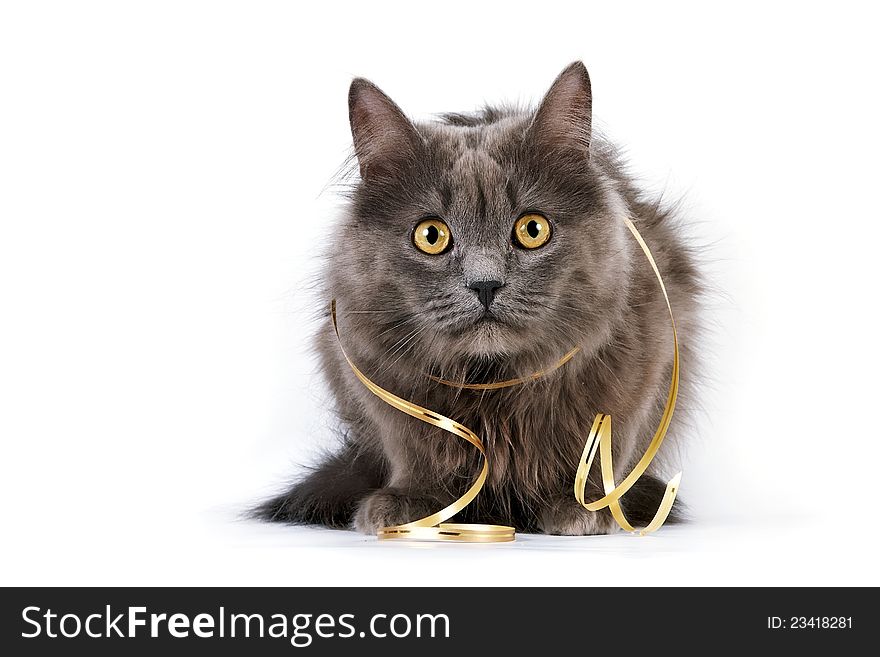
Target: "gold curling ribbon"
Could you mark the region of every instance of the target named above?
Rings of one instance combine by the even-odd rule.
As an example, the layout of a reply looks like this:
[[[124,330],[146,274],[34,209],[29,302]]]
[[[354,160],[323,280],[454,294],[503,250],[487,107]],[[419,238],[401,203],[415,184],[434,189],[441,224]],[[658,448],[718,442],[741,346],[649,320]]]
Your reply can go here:
[[[419,540],[441,540],[471,542],[502,542],[515,540],[515,531],[513,527],[496,525],[444,523],[466,507],[480,492],[488,476],[488,465],[485,448],[479,437],[470,429],[452,419],[397,396],[374,383],[357,368],[347,355],[339,342],[342,353],[354,373],[369,391],[391,406],[419,420],[438,427],[463,439],[475,446],[482,456],[482,469],[474,482],[462,496],[443,509],[431,515],[405,524],[382,528],[378,532],[378,539],[409,538]],[[334,299],[331,303],[331,316],[338,341],[339,335],[336,314],[336,303]]]
[[[657,453],[665,437],[673,415],[679,387],[679,349],[675,322],[670,300],[661,275],[649,248],[630,219],[624,216],[625,224],[635,238],[648,260],[660,285],[671,322],[673,342],[673,363],[672,374],[666,402],[659,426],[641,459],[619,485],[615,485],[611,446],[612,436],[610,415],[602,413],[596,415],[587,440],[576,475],[574,487],[575,499],[588,510],[597,511],[607,507],[620,527],[626,531],[637,531],[626,518],[618,501],[638,480],[647,470]],[[652,520],[638,532],[643,536],[656,530],[663,525],[671,510],[679,487],[682,472],[678,472],[667,484],[661,503]],[[605,495],[595,502],[586,502],[584,497],[587,479],[597,448],[600,454],[601,471]]]
[[[587,439],[575,478],[574,491],[576,500],[588,510],[595,512],[607,507],[623,530],[645,535],[659,529],[668,517],[676,497],[682,473],[677,473],[668,483],[660,505],[651,522],[639,531],[625,517],[619,501],[648,469],[663,442],[673,414],[679,386],[679,350],[675,323],[670,301],[661,275],[649,248],[630,219],[623,217],[624,221],[648,259],[660,285],[669,314],[672,327],[674,352],[672,376],[666,403],[660,423],[645,453],[630,473],[620,484],[616,486],[613,473],[611,415],[597,413]],[[468,542],[504,542],[516,540],[514,527],[495,525],[451,523],[444,522],[466,507],[479,494],[488,476],[488,465],[484,444],[473,431],[452,419],[397,396],[374,383],[355,366],[340,343],[335,298],[331,303],[331,318],[342,353],[353,372],[369,391],[393,407],[419,420],[438,427],[463,439],[475,446],[481,454],[483,465],[477,478],[464,494],[448,506],[434,514],[405,524],[382,528],[377,533],[378,539],[442,540]],[[536,380],[566,364],[580,349],[575,347],[561,358],[552,368],[521,378],[486,384],[471,384],[450,381],[432,376],[428,377],[447,386],[478,390],[495,390]],[[605,495],[595,502],[586,502],[584,498],[588,475],[598,450]]]

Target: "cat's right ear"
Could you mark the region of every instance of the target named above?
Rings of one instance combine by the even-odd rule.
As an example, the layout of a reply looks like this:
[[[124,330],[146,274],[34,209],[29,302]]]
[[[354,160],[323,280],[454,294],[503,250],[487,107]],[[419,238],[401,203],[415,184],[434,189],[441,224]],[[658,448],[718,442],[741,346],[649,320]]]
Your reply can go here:
[[[370,81],[357,77],[351,84],[349,95],[349,115],[354,146],[362,179],[387,178],[421,156],[424,142],[414,126],[392,100]]]

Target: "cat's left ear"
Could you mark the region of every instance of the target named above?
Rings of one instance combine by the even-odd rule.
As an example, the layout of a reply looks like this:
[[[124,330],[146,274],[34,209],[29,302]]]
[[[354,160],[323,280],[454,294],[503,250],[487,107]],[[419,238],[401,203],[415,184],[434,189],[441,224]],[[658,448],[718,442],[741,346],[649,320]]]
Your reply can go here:
[[[586,68],[582,62],[578,61],[568,66],[556,79],[542,101],[527,132],[527,139],[531,140],[536,146],[553,150],[576,151],[586,156],[589,152],[591,137],[592,101],[590,79]]]

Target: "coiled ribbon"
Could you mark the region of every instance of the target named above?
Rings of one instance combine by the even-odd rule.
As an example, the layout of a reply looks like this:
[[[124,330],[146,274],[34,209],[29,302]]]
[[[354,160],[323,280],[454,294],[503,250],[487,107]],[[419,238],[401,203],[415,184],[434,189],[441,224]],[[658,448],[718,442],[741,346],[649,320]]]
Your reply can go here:
[[[651,522],[639,531],[628,521],[620,505],[620,500],[647,470],[657,453],[665,437],[673,415],[679,387],[679,350],[675,320],[666,288],[651,251],[630,219],[624,216],[623,220],[649,261],[659,283],[670,317],[673,341],[673,369],[666,404],[658,427],[643,456],[621,483],[616,485],[613,471],[611,415],[603,413],[596,414],[575,477],[574,496],[585,509],[595,512],[607,507],[622,530],[645,535],[659,529],[668,517],[676,497],[681,477],[681,471],[668,482],[662,500]],[[353,372],[369,391],[391,406],[421,421],[440,428],[470,443],[481,453],[482,465],[480,473],[464,494],[448,506],[429,516],[400,525],[382,528],[377,533],[379,539],[437,540],[471,542],[505,542],[515,540],[514,527],[497,525],[450,523],[445,522],[465,508],[481,491],[488,476],[488,464],[484,444],[473,431],[457,421],[397,396],[374,383],[356,367],[344,350],[339,334],[335,298],[331,303],[331,318],[342,353]],[[435,377],[430,378],[444,385],[475,390],[493,390],[522,384],[542,377],[567,363],[580,349],[576,346],[549,369],[521,378],[485,384],[472,384],[449,381]],[[605,496],[592,502],[585,501],[587,478],[598,451]]]

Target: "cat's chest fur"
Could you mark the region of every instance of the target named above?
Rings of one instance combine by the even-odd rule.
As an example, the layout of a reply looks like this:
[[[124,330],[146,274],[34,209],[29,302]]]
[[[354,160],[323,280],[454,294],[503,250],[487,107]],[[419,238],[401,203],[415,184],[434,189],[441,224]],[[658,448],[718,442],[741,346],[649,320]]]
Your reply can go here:
[[[486,489],[538,498],[566,491],[572,482],[595,412],[617,410],[615,430],[619,437],[618,447],[634,444],[624,437],[639,430],[654,400],[641,391],[655,382],[652,373],[630,380],[609,370],[610,354],[578,355],[561,368],[539,379],[497,390],[470,390],[441,384],[420,373],[381,376],[381,385],[394,394],[450,418],[474,431],[484,443],[490,468]],[[403,486],[428,482],[451,494],[459,493],[480,469],[479,451],[459,437],[401,413],[367,391],[359,381],[345,375],[348,403],[355,403],[366,411],[362,428],[374,447],[390,457],[390,485]],[[629,456],[628,452],[617,454],[623,464]]]

